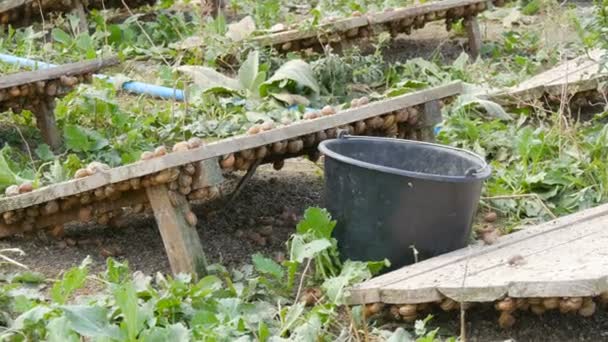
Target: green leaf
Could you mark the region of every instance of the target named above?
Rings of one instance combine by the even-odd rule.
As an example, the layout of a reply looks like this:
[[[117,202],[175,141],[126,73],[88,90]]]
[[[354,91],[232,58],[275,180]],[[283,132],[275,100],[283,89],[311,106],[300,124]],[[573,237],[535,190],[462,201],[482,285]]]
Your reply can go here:
[[[304,303],[296,303],[287,309],[287,311],[282,321],[281,331],[279,336],[283,336],[293,327],[297,320],[301,317],[304,312]]]
[[[405,330],[401,327],[399,327],[394,331],[386,341],[389,342],[415,342],[415,340],[411,335],[410,333]]]
[[[238,78],[241,88],[247,90],[256,94],[258,93],[256,88],[254,88],[256,85],[256,79],[258,75],[259,71],[259,53],[256,49],[256,51],[251,51],[245,61],[241,66],[238,71]]]
[[[319,87],[317,83],[312,69],[309,64],[302,60],[298,59],[294,59],[289,61],[280,67],[270,79],[260,85],[259,92],[261,96],[266,96],[271,92],[279,92],[288,85],[290,81],[295,85],[295,89],[287,89],[291,92],[311,92],[315,94],[319,94]]]
[[[42,273],[36,272],[26,271],[28,272],[22,272],[14,276],[11,280],[12,283],[21,283],[38,284],[43,283],[46,279],[44,275]]]
[[[118,340],[124,340],[124,337],[118,327],[109,324],[107,309],[99,306],[70,305],[60,307],[63,311],[70,324],[71,328],[83,336],[96,338],[101,337],[106,337]]]
[[[49,145],[43,143],[43,144],[38,145],[38,146],[35,150],[36,155],[42,160],[45,161],[49,161],[54,159],[54,154],[51,150],[49,146]]]
[[[72,39],[67,33],[62,30],[58,28],[54,28],[51,33],[54,40],[64,45],[70,45]]]
[[[258,341],[261,342],[266,342],[268,339],[270,335],[270,332],[267,325],[263,322],[265,321],[260,321],[258,327]]]
[[[299,262],[297,263],[302,263],[305,259],[309,259],[315,257],[319,253],[331,247],[332,245],[330,241],[326,239],[320,239],[314,240],[308,243],[307,244],[301,236],[297,235],[293,237],[291,242],[290,259]]]
[[[385,259],[381,261],[369,261],[367,262],[367,266],[372,275],[377,275],[382,269],[386,267],[390,267],[391,263],[388,259]]]
[[[36,323],[44,318],[48,313],[52,311],[52,309],[46,306],[42,305],[38,305],[18,316],[13,322],[11,326],[12,329],[19,330],[23,329],[27,322]]]
[[[336,277],[328,278],[322,285],[324,292],[330,301],[337,305],[341,305],[346,303],[346,288],[353,284],[367,280],[372,276],[365,262],[353,261],[347,260],[344,264],[340,274]]]
[[[77,125],[66,125],[64,129],[64,136],[66,147],[71,150],[78,152],[86,152],[97,151],[109,145],[108,140],[104,138],[96,131]]]
[[[487,100],[482,99],[470,94],[464,94],[459,97],[454,109],[452,110],[456,111],[460,110],[466,107],[479,106],[483,108],[490,118],[496,118],[502,120],[513,120],[512,116],[507,113],[500,105],[495,102]]]
[[[147,306],[140,307],[138,304],[138,300],[136,291],[132,283],[128,281],[116,288],[113,292],[116,303],[120,309],[123,317],[123,321],[120,327],[127,331],[128,340],[134,341],[141,330],[142,330],[147,319],[153,317],[152,306],[146,307]]]
[[[11,169],[6,159],[4,148],[0,153],[0,191],[4,191],[7,186],[13,185],[20,184],[26,181],[26,180],[20,177],[15,173]]]
[[[69,321],[64,315],[60,317],[54,318],[47,323],[47,342],[80,342],[80,337],[70,328]]]
[[[282,267],[273,260],[265,257],[259,253],[255,253],[252,257],[253,264],[256,270],[261,273],[266,274],[272,275],[275,279],[281,279],[284,275],[284,271]]]
[[[300,234],[312,233],[316,237],[329,239],[337,222],[331,220],[331,216],[327,210],[319,208],[313,207],[307,209],[304,214],[303,219],[297,224],[296,231]]]
[[[106,262],[106,266],[105,279],[112,283],[119,284],[124,282],[128,280],[130,275],[130,271],[127,263],[122,263],[117,261],[113,258],[108,258]]]
[[[190,341],[190,333],[188,329],[181,323],[175,323],[177,324],[172,324],[165,327],[154,327],[150,329],[143,331],[140,336],[139,340],[146,342],[163,342],[167,341],[184,342]]]
[[[76,290],[84,286],[88,272],[88,267],[92,260],[88,257],[81,263],[81,266],[72,268],[63,275],[62,279],[54,283],[54,284],[50,291],[52,300],[59,304],[65,304],[71,294]]]
[[[191,77],[195,85],[199,87],[203,92],[235,94],[237,94],[244,89],[239,81],[235,79],[226,76],[209,67],[186,65],[177,68],[177,70]]]

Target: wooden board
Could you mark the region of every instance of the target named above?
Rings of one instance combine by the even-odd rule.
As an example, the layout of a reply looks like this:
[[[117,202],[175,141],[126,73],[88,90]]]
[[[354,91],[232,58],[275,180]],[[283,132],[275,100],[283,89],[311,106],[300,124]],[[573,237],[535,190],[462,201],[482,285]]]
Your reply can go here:
[[[271,130],[254,135],[244,135],[221,140],[198,148],[178,153],[171,153],[165,156],[135,163],[119,167],[84,178],[51,185],[35,191],[12,197],[0,199],[0,213],[33,205],[95,189],[99,187],[150,174],[170,168],[204,160],[252,148],[258,147],[331,128],[337,127],[404,108],[421,104],[434,100],[453,96],[462,93],[462,85],[459,81],[442,86],[419,91],[403,95],[383,101],[373,102],[365,106],[346,110],[337,114],[316,119],[297,122],[288,126]]]
[[[27,1],[25,0],[3,0],[1,1],[0,2],[0,13],[16,8],[23,5]]]
[[[66,76],[79,75],[96,72],[102,68],[113,65],[118,64],[119,60],[115,57],[109,57],[111,58],[100,59],[66,64],[56,67],[25,72],[15,73],[0,77],[0,89],[8,89],[13,87],[36,82],[57,79],[64,75]]]
[[[446,0],[414,5],[408,7],[395,9],[391,11],[366,15],[358,17],[346,18],[333,22],[320,25],[316,30],[288,30],[254,38],[250,40],[263,46],[275,45],[301,39],[316,37],[320,34],[335,32],[343,32],[355,28],[364,27],[370,25],[383,24],[398,21],[404,18],[417,16],[438,11],[448,10],[452,8],[458,8],[472,4],[483,3],[487,3],[487,0]],[[438,18],[435,20],[444,20],[444,18]]]
[[[511,88],[493,92],[486,95],[491,99],[502,104],[507,104],[516,102],[536,100],[547,93],[557,95],[561,94],[565,89],[567,93],[573,94],[577,92],[595,89],[603,82],[608,81],[608,73],[604,72],[600,72],[600,65],[599,61],[602,55],[607,52],[604,50],[597,49],[591,51],[587,54],[561,64],[551,69],[541,73]]]
[[[463,302],[482,302],[493,301],[507,295],[511,297],[540,297],[595,296],[608,290],[608,252],[605,247],[608,243],[608,203],[540,225],[530,227],[500,238],[496,244],[488,246],[478,244],[411,265],[367,281],[351,289],[350,302],[356,304],[376,302],[395,303],[421,303],[437,301],[444,296]]]

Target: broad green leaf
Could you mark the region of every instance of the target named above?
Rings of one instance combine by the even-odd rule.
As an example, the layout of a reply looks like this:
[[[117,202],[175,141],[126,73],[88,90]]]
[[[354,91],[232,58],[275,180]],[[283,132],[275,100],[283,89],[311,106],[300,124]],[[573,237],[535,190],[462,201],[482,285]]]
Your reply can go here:
[[[116,303],[120,309],[123,317],[123,321],[120,326],[127,331],[127,336],[130,341],[134,341],[143,327],[145,317],[140,316],[137,295],[134,287],[131,282],[127,281],[115,289],[113,293],[115,298]]]
[[[308,63],[298,59],[294,59],[289,61],[281,66],[270,79],[260,85],[260,96],[266,96],[271,92],[281,92],[291,81],[295,85],[295,89],[285,89],[291,92],[303,92],[307,93],[311,92],[315,94],[319,94],[319,87],[313,73],[312,69]]]
[[[64,316],[53,318],[47,325],[47,342],[79,342],[80,338],[70,327],[69,320]]]
[[[257,96],[257,90],[252,87],[256,85],[255,82],[256,78],[259,72],[259,54],[257,50],[255,50],[250,52],[247,58],[241,66],[238,71],[238,79],[240,84],[240,88],[247,90],[256,94]]]
[[[64,129],[64,136],[66,147],[71,150],[78,152],[86,152],[97,151],[105,147],[109,144],[108,140],[104,138],[101,134],[93,130],[77,125],[66,125]]]
[[[322,287],[329,300],[335,304],[341,305],[346,303],[346,288],[351,285],[368,279],[372,276],[365,262],[353,261],[347,260],[344,264],[340,274],[338,276],[327,279],[322,285]]]
[[[71,44],[72,39],[67,33],[62,30],[58,28],[54,28],[51,33],[54,40],[58,42],[67,46]]]
[[[318,253],[327,249],[331,247],[331,242],[326,239],[319,239],[306,243],[300,235],[295,235],[291,242],[290,259],[295,261],[301,264],[305,259],[309,259],[315,257]]]
[[[88,267],[92,260],[88,257],[81,263],[80,267],[75,267],[70,269],[63,275],[62,279],[54,283],[50,291],[52,300],[59,304],[65,304],[74,291],[84,286],[88,272]]]
[[[23,329],[27,322],[35,323],[43,319],[45,315],[52,311],[52,309],[46,306],[42,305],[38,305],[18,316],[13,322],[10,328],[17,330]]]
[[[45,161],[49,161],[54,159],[54,154],[51,150],[48,144],[40,144],[35,150],[36,155],[42,160]]]
[[[382,269],[386,267],[390,267],[391,265],[390,261],[387,259],[385,259],[381,261],[369,261],[367,262],[367,266],[372,275],[377,275]]]
[[[11,168],[8,163],[3,149],[0,153],[0,191],[4,191],[5,188],[11,185],[15,185],[20,184],[27,180],[22,178],[15,173],[11,170]]]
[[[122,263],[118,261],[113,258],[108,258],[106,262],[106,270],[104,275],[106,280],[112,283],[120,284],[128,280],[130,275],[130,271],[127,263]]]
[[[290,335],[290,340],[292,341],[301,342],[316,341],[321,334],[322,324],[321,320],[318,314],[313,314],[302,324],[301,324],[294,329],[293,334]]]
[[[109,323],[107,309],[99,306],[69,305],[60,307],[69,321],[70,327],[81,335],[94,338],[99,337],[108,337],[117,340],[123,340],[124,338],[119,328]]]
[[[284,316],[282,320],[281,330],[279,336],[283,336],[290,331],[298,319],[303,315],[304,311],[304,303],[296,303],[287,309],[287,311]]]
[[[386,341],[389,342],[415,342],[416,340],[412,337],[410,333],[405,330],[401,327],[400,327],[396,329]]]
[[[247,16],[237,22],[229,24],[227,29],[226,36],[230,38],[234,42],[242,41],[251,35],[256,30],[256,26],[254,21],[251,16]]]
[[[195,85],[201,88],[202,92],[216,92],[232,94],[237,94],[244,90],[239,81],[235,79],[226,76],[209,67],[186,65],[177,68],[177,70],[191,77]]]
[[[16,283],[21,283],[38,284],[42,283],[46,280],[45,276],[41,273],[37,272],[25,271],[27,272],[23,272],[16,274],[13,278],[12,276],[11,282]]]
[[[479,106],[483,108],[490,118],[495,118],[503,120],[513,120],[512,116],[507,113],[500,105],[495,102],[488,100],[483,99],[470,94],[464,94],[459,97],[456,105],[455,106],[454,111],[460,110],[463,108],[473,106]]]
[[[172,324],[165,327],[154,327],[150,329],[146,330],[142,332],[139,340],[146,342],[163,342],[167,341],[176,342],[185,342],[190,341],[190,333],[188,329],[181,323],[175,323],[177,324]]]
[[[329,239],[336,225],[336,221],[332,221],[329,212],[325,209],[313,207],[307,209],[304,214],[303,219],[297,224],[296,231],[300,234],[311,233],[317,237]]]
[[[280,279],[284,277],[284,271],[282,267],[273,260],[265,257],[259,253],[255,253],[252,257],[253,264],[257,271],[261,273],[271,275],[275,278]]]

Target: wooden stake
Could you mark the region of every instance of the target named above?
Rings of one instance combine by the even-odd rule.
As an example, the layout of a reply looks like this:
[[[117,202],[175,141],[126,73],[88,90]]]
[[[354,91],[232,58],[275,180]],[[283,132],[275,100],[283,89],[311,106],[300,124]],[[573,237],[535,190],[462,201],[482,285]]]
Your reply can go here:
[[[55,118],[54,114],[55,102],[54,98],[50,97],[40,102],[35,113],[38,128],[40,130],[44,140],[53,150],[58,150],[61,144],[61,139],[56,125]]]
[[[441,108],[438,100],[434,100],[424,104],[424,111],[421,122],[419,122],[420,131],[419,138],[424,141],[431,142],[435,142],[434,126],[442,121]]]
[[[78,26],[80,30],[80,33],[88,33],[88,22],[86,12],[81,0],[72,0],[72,5],[73,7],[72,14],[76,15],[79,19],[79,23]]]
[[[477,59],[479,55],[481,48],[481,37],[479,25],[478,21],[476,16],[473,16],[465,19],[465,26],[467,31],[469,48],[469,54],[473,60]]]
[[[174,199],[176,202],[174,207],[169,198],[167,186],[163,184],[158,186],[150,187],[146,189],[148,198],[160,231],[173,274],[184,273],[189,273],[196,277],[201,277],[207,274],[207,263],[201,241],[195,227],[189,224],[186,215],[192,215],[189,204],[184,196],[176,193]]]

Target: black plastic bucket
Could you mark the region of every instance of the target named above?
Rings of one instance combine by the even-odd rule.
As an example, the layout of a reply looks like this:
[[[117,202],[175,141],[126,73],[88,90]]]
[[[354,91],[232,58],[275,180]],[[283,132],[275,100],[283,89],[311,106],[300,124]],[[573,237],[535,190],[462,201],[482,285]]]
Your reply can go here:
[[[325,205],[338,224],[334,231],[342,259],[367,261],[389,259],[392,270],[415,262],[414,246],[418,253],[417,258],[421,260],[464,247],[470,238],[472,221],[480,198],[482,184],[491,174],[490,168],[481,156],[461,149],[429,143],[398,139],[345,136],[341,138],[323,141],[318,148],[325,156]]]

